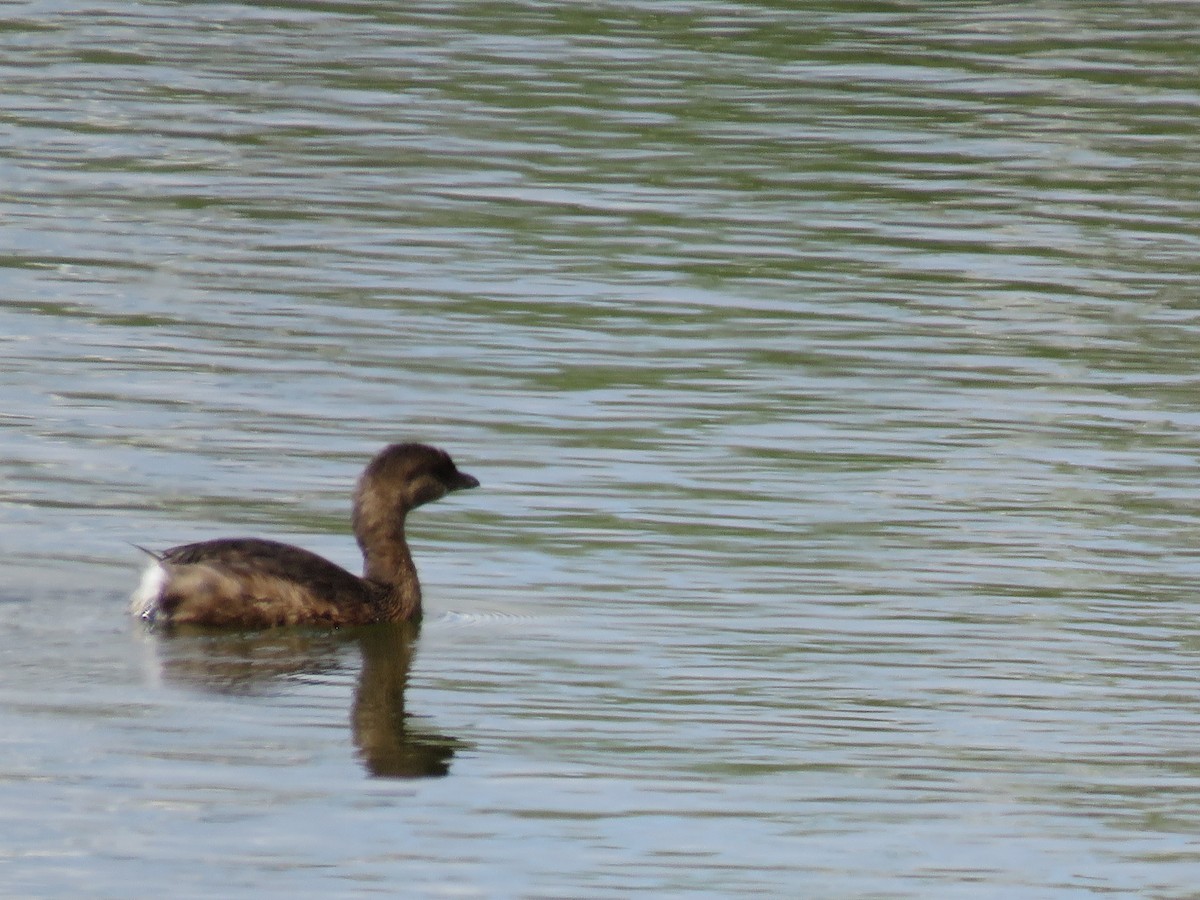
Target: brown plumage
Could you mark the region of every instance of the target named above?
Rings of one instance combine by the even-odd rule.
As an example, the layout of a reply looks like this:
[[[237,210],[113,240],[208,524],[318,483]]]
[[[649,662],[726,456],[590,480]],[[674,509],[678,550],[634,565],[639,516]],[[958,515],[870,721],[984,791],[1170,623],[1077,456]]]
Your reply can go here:
[[[357,482],[353,505],[353,529],[365,561],[362,578],[315,554],[288,544],[253,538],[221,539],[177,546],[155,556],[157,562],[147,573],[131,604],[133,613],[150,622],[255,628],[299,624],[341,626],[418,620],[421,615],[421,590],[405,535],[406,514],[455,490],[477,487],[477,479],[458,470],[446,452],[423,444],[389,445],[372,459]]]

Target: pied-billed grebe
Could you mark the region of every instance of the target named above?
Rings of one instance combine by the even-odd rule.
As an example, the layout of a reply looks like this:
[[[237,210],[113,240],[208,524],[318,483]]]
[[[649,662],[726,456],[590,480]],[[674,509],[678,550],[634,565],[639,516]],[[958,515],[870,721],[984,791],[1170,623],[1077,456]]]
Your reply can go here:
[[[410,511],[456,490],[478,487],[478,479],[459,471],[446,452],[423,444],[409,443],[388,446],[373,458],[357,482],[353,504],[353,531],[365,559],[362,579],[310,551],[274,541],[246,538],[221,539],[178,546],[154,555],[157,561],[146,573],[132,601],[133,614],[155,623],[251,627],[306,624],[341,626],[417,620],[422,615],[419,581],[405,537],[405,518]]]

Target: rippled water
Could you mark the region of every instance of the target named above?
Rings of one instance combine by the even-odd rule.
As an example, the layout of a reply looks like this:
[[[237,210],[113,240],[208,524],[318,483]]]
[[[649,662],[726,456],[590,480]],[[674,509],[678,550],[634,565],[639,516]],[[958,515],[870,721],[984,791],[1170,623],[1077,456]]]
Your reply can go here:
[[[1195,152],[1200,48],[1193,6],[1179,3],[972,4],[554,3],[31,4],[12,4],[0,25],[0,544],[0,892],[10,896],[630,896],[1191,896],[1200,880],[1200,765],[1194,760],[1200,703],[1197,520],[1200,164]],[[123,613],[142,560],[132,547],[243,533],[292,540],[354,568],[347,493],[366,457],[402,437],[438,442],[485,486],[419,512],[412,528],[430,614],[421,632],[146,634]]]

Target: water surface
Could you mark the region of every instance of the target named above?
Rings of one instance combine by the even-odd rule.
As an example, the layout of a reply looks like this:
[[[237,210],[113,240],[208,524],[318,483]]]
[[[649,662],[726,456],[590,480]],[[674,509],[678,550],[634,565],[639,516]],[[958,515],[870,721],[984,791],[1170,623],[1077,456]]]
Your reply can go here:
[[[0,31],[0,501],[0,886],[10,896],[275,896],[700,896],[945,897],[1190,896],[1200,873],[1198,719],[1196,452],[1200,169],[1195,154],[1197,28],[1187,3],[970,4],[552,3],[107,4],[91,9],[34,1],[10,8]],[[348,490],[370,453],[399,438],[439,443],[485,486],[418,512],[411,528],[430,615],[422,629],[227,635],[146,633],[123,616],[145,546],[242,533],[293,541],[356,569]]]

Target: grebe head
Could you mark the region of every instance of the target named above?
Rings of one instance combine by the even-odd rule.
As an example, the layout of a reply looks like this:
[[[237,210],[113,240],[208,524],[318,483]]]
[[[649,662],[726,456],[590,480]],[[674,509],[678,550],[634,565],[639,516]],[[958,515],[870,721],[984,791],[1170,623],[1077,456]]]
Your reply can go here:
[[[388,446],[378,453],[367,466],[357,483],[354,498],[354,516],[355,530],[358,534],[360,526],[377,527],[387,524],[401,524],[408,512],[426,503],[435,501],[454,491],[478,487],[479,480],[458,470],[451,458],[445,451],[420,443],[403,443]]]

